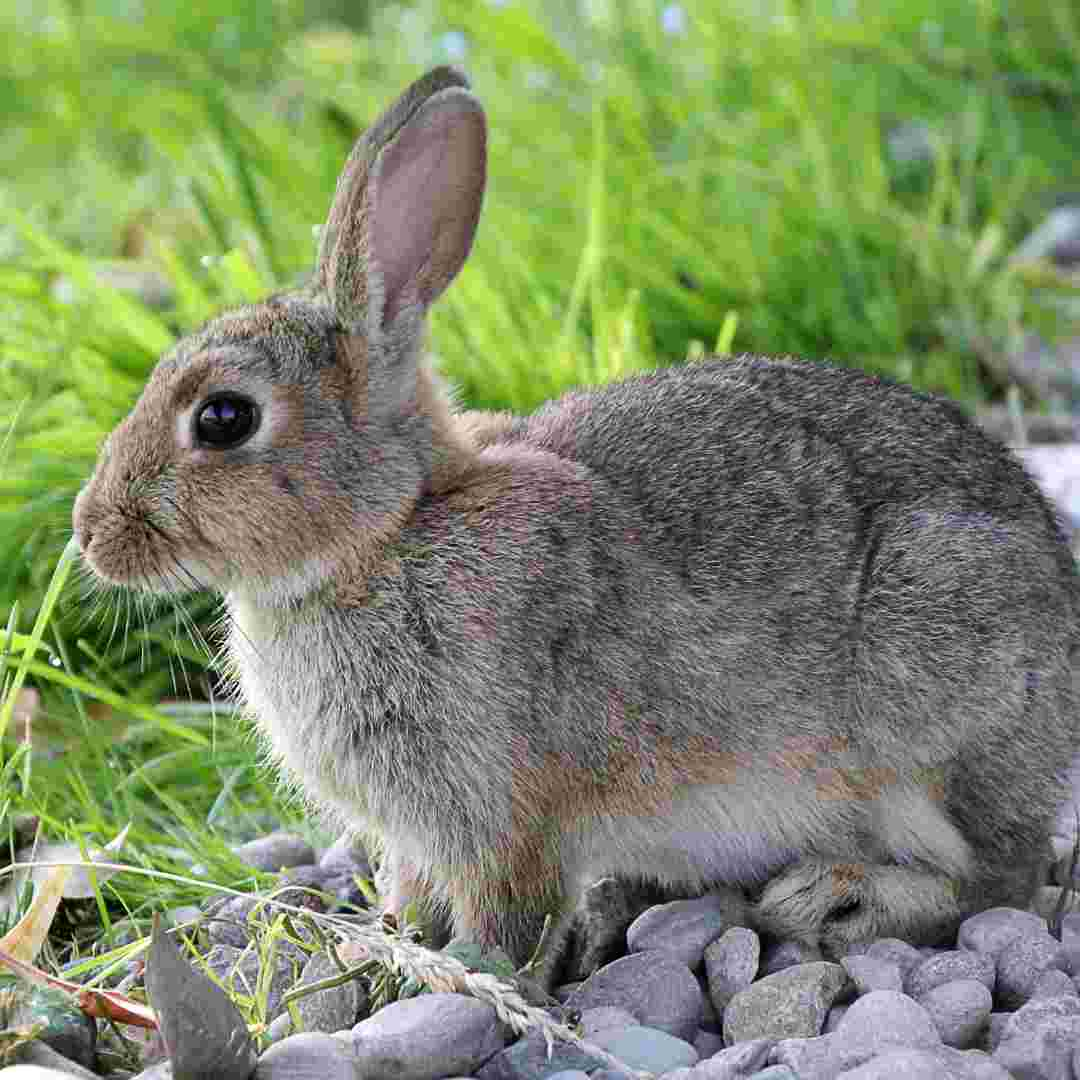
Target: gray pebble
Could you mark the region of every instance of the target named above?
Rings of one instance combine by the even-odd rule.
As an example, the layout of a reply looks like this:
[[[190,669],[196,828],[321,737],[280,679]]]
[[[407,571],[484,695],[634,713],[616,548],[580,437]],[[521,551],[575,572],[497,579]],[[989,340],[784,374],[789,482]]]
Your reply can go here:
[[[296,1008],[300,1018],[302,1030],[330,1033],[353,1026],[367,1010],[367,996],[360,982],[354,978],[344,984],[312,993],[296,1000]],[[300,977],[298,985],[302,986],[322,981],[340,975],[340,970],[332,958],[323,953],[316,953],[309,958]]]
[[[258,1058],[253,1080],[372,1080],[371,1075],[363,1072],[353,1052],[339,1040],[326,1033],[310,1032],[290,1036],[271,1046]]]
[[[225,945],[214,945],[206,955],[206,965],[224,985],[244,994],[253,995],[260,979],[262,960],[259,954],[253,950],[243,950]],[[266,1015],[272,1019],[280,1012],[282,996],[299,978],[301,967],[300,959],[295,953],[283,951],[273,954],[273,971],[267,984]]]
[[[942,1042],[948,1046],[960,1049],[968,1049],[976,1045],[988,1023],[993,1006],[992,994],[983,983],[975,979],[960,979],[932,988],[917,1000],[928,1012],[940,1035]]]
[[[977,979],[993,993],[996,981],[996,965],[993,957],[987,954],[968,950],[943,951],[923,960],[908,971],[905,981],[905,990],[912,997],[918,999],[938,986],[961,979]]]
[[[671,1070],[696,1065],[700,1056],[691,1044],[658,1029],[642,1026],[636,1026],[607,1032],[592,1040],[594,1044],[607,1051],[632,1069],[639,1071],[647,1071],[659,1076]]]
[[[292,1018],[288,1011],[284,1011],[274,1018],[267,1026],[264,1037],[269,1045],[280,1041],[294,1033],[292,1029]]]
[[[1080,206],[1064,205],[1052,209],[1040,224],[1022,242],[1012,257],[1014,261],[1022,262],[1047,258],[1063,266],[1070,266],[1080,262]]]
[[[740,893],[726,890],[707,894],[693,900],[680,900],[651,907],[636,917],[626,931],[627,944],[631,953],[652,950],[664,950],[674,959],[695,970],[701,965],[706,947],[731,927],[743,925],[747,917],[747,904]]]
[[[828,1010],[849,985],[848,975],[841,965],[821,961],[796,966],[759,979],[746,989],[734,995],[723,1013],[724,1040],[730,1045],[749,1038],[786,1038],[815,1036],[820,1032]]]
[[[1007,1028],[1007,1035],[994,1051],[993,1058],[1000,1065],[1018,1077],[1036,1080],[1072,1080],[1072,1070],[1075,1050],[1080,1041],[1080,1016],[1045,1017],[1036,1024],[1019,1029]]]
[[[493,1007],[469,996],[450,993],[433,993],[389,1004],[352,1028],[353,1048],[366,1077],[385,1075],[396,1080],[428,1080],[432,1077],[472,1073],[504,1048],[509,1033],[498,1020]]]
[[[751,985],[757,973],[760,960],[760,940],[753,930],[743,927],[731,927],[704,949],[704,959],[708,983],[708,996],[715,1010],[721,1014],[733,996]]]
[[[931,1049],[898,1048],[878,1055],[862,1065],[840,1074],[838,1080],[940,1080],[947,1077],[951,1080],[1011,1080],[1008,1073],[991,1059],[977,1051],[963,1052],[943,1046]]]
[[[1001,1007],[1016,1009],[1023,1005],[1031,996],[1038,979],[1044,972],[1061,968],[1060,944],[1045,931],[1017,937],[1002,948],[997,958],[997,976],[996,991]]]
[[[606,965],[587,979],[566,1004],[581,1011],[600,1005],[613,1005],[628,1010],[642,1025],[658,1028],[684,1040],[691,1040],[702,1022],[703,995],[695,977],[688,967],[661,951],[649,951],[629,955]]]
[[[905,978],[910,970],[923,962],[925,958],[917,948],[899,939],[893,938],[883,938],[875,941],[866,950],[864,955],[876,959],[889,961],[897,964]]]
[[[858,994],[863,994],[878,990],[902,991],[903,978],[900,966],[896,961],[867,954],[858,955],[849,955],[840,960],[852,981]]]
[[[851,1005],[841,1020],[833,1036],[849,1044],[875,1048],[898,1044],[917,1047],[933,1047],[941,1042],[936,1026],[924,1007],[905,995],[889,991],[874,991],[859,998]]]
[[[583,1010],[580,1015],[580,1023],[584,1039],[591,1040],[606,1032],[634,1026],[638,1026],[638,1020],[633,1014],[622,1008],[614,1006],[600,1006]]]
[[[764,1067],[775,1044],[775,1039],[754,1039],[745,1041],[718,1052],[694,1067],[693,1072],[694,1080],[739,1080]]]
[[[315,853],[310,844],[302,837],[297,834],[285,831],[277,831],[234,848],[234,853],[246,864],[256,869],[268,872],[275,872],[283,868],[311,864],[315,863]]]
[[[1014,939],[1035,933],[1046,932],[1048,928],[1044,919],[1032,913],[1009,907],[995,907],[969,917],[961,923],[957,939],[960,949],[967,949],[996,956]]]
[[[1052,969],[1042,973],[1035,982],[1031,990],[1028,1000],[1057,997],[1064,994],[1075,996],[1078,992],[1072,978],[1063,970]]]
[[[1070,940],[1069,943],[1060,945],[1061,969],[1071,977],[1080,976],[1080,943]]]
[[[154,1064],[143,1070],[130,1079],[132,1080],[173,1080],[172,1066],[170,1060],[166,1059]]]
[[[1069,995],[1063,995],[1056,998],[1047,998],[1030,1001],[1018,1010],[1010,1014],[1002,1032],[1002,1039],[1005,1040],[1023,1032],[1033,1030],[1045,1021],[1063,1018],[1073,1018],[1080,1017],[1080,998]]]
[[[590,1055],[576,1045],[556,1040],[550,1056],[544,1038],[538,1033],[532,1033],[497,1053],[475,1073],[477,1080],[544,1080],[552,1074],[562,1071],[587,1071],[594,1079],[602,1073],[605,1077],[611,1074],[611,1080],[628,1080],[621,1073],[608,1069],[605,1061]]]

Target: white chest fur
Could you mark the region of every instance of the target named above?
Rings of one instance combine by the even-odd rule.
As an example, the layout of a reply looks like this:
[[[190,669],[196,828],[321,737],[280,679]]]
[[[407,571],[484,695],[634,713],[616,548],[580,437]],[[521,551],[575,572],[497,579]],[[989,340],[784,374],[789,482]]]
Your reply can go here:
[[[238,591],[227,598],[232,622],[228,649],[243,701],[253,715],[268,752],[287,780],[301,789],[308,799],[354,824],[365,814],[367,788],[360,768],[348,745],[348,719],[343,701],[342,675],[325,640],[326,631],[315,622],[289,612],[260,605]]]

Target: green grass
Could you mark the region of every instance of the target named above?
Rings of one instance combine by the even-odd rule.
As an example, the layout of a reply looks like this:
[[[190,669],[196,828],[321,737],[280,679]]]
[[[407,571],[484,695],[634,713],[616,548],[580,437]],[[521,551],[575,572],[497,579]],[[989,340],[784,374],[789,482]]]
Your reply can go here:
[[[585,4],[459,0],[401,6],[256,1],[224,18],[207,3],[143,4],[137,21],[129,4],[21,0],[0,12],[0,154],[11,163],[0,200],[0,608],[29,633],[70,530],[70,505],[103,436],[130,407],[159,351],[216,310],[299,280],[309,266],[338,170],[357,132],[422,68],[451,58],[466,65],[490,115],[490,186],[474,256],[432,318],[432,348],[470,406],[526,409],[576,383],[595,383],[711,348],[832,356],[979,404],[1007,389],[987,354],[1027,326],[1064,334],[1072,295],[1056,277],[1020,274],[1007,256],[1061,192],[1080,190],[1080,13],[1072,0],[1027,4],[982,0],[901,0],[856,6],[851,0],[775,0],[753,6],[718,0],[682,3],[682,28],[664,29],[664,5],[633,0]],[[268,780],[229,715],[184,717],[194,741],[180,739],[153,709],[161,698],[205,687],[208,658],[169,610],[142,622],[121,605],[91,619],[80,589],[69,587],[41,630],[53,657],[23,662],[24,676],[41,691],[41,749],[20,766],[13,803],[42,812],[51,834],[103,839],[133,819],[131,849],[144,864],[175,870],[178,850],[205,856],[209,834],[221,881],[243,880],[224,840],[278,811]],[[103,284],[97,271],[121,258],[153,269],[170,283],[175,301],[162,311]],[[180,901],[174,891],[138,880],[109,883],[135,911]],[[891,155],[889,135],[901,125],[924,125],[929,156],[906,162]],[[203,625],[206,603],[192,600],[189,615]]]

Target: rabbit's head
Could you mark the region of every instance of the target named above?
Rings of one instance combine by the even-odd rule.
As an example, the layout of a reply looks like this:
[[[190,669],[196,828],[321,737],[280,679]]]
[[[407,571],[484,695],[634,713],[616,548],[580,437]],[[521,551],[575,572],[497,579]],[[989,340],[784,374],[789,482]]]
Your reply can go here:
[[[80,547],[93,570],[107,581],[160,592],[209,587],[224,590],[248,581],[280,600],[301,595],[341,564],[361,565],[409,513],[418,496],[468,449],[450,421],[446,397],[420,362],[425,312],[455,276],[471,248],[485,184],[485,120],[462,74],[440,67],[413,84],[358,141],[341,174],[322,240],[315,273],[308,287],[221,316],[177,344],[158,364],[134,409],[107,439],[94,475],[77,500],[73,522]]]

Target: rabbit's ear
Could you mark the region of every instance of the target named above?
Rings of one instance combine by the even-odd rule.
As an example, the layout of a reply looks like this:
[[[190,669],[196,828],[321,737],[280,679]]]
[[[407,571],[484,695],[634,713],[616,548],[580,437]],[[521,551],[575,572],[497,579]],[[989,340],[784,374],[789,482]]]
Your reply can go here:
[[[444,66],[430,72],[407,89],[359,140],[342,172],[322,240],[316,275],[344,326],[378,336],[407,311],[419,318],[457,274],[471,247],[482,202],[486,169],[486,124],[480,103],[468,92],[464,74]]]

